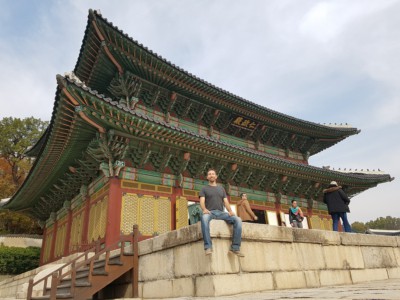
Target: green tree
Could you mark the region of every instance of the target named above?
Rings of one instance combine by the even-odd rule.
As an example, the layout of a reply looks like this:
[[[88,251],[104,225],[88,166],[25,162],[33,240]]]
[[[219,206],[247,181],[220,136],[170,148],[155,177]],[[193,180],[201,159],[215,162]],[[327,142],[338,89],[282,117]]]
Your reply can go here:
[[[0,246],[0,274],[20,274],[27,271],[37,268],[39,266],[40,252],[41,249],[38,247],[31,247],[25,248]]]
[[[7,210],[0,210],[0,234],[37,234],[39,235],[43,233],[43,231],[40,227],[37,221],[26,215],[20,213]]]
[[[385,217],[380,217],[373,221],[372,220],[370,221],[365,224],[367,228],[372,229],[377,229],[396,230],[400,230],[400,218],[390,217],[392,216],[389,216]]]
[[[33,160],[25,155],[26,151],[36,143],[49,123],[32,117],[23,119],[8,117],[0,120],[0,199],[6,198],[10,198],[13,194],[20,186],[31,168]],[[42,231],[36,221],[27,216],[12,211],[0,210],[0,233],[11,233],[16,234],[23,233],[34,234],[32,233],[40,234]]]
[[[359,222],[357,221],[351,224],[351,226],[353,231],[357,233],[365,233],[366,229],[367,229],[366,225],[362,222]]]
[[[10,117],[7,117],[0,120],[0,156],[7,162],[11,169],[11,176],[13,184],[17,187],[19,187],[29,170],[32,164],[32,160],[26,157],[25,152],[36,143],[48,125],[48,122],[32,117],[22,119]]]

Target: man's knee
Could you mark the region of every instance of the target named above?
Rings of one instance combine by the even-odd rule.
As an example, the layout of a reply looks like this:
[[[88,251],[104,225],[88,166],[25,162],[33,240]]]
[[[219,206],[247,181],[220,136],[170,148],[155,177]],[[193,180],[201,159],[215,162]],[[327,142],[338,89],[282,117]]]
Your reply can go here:
[[[201,216],[201,220],[204,222],[208,222],[211,218],[211,214],[204,214]]]
[[[237,216],[233,216],[234,222],[234,223],[238,225],[242,225],[242,221],[241,218]]]

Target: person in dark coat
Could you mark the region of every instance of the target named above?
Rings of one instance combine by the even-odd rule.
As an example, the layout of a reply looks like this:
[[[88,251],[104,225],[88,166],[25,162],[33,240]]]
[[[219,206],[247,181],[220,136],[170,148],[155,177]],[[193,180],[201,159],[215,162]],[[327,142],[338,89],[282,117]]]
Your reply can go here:
[[[332,181],[327,189],[323,189],[324,196],[323,200],[327,205],[329,214],[331,215],[333,222],[333,231],[338,231],[339,218],[342,219],[343,224],[345,232],[351,232],[351,226],[347,218],[347,213],[350,213],[349,206],[350,200],[342,189],[342,187],[338,185],[336,181]]]

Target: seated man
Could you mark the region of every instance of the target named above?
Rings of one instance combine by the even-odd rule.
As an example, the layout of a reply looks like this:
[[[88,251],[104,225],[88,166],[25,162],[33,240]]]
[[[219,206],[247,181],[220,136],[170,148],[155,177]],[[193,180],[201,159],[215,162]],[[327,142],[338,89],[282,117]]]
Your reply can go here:
[[[258,218],[254,213],[251,208],[249,202],[247,198],[247,194],[246,193],[242,193],[240,194],[241,200],[238,202],[237,207],[237,213],[238,217],[240,217],[243,222],[251,222],[256,221],[259,219]]]
[[[235,215],[230,206],[225,189],[216,183],[217,177],[215,169],[210,169],[207,173],[207,179],[209,184],[203,187],[199,193],[200,201],[200,205],[203,212],[201,219],[201,225],[204,243],[205,255],[212,255],[212,243],[210,235],[210,229],[209,224],[212,219],[216,219],[223,220],[230,224],[233,224],[233,231],[232,244],[229,252],[243,258],[244,256],[240,251],[241,242],[242,222],[240,218]],[[229,212],[224,212],[224,205],[227,210]]]

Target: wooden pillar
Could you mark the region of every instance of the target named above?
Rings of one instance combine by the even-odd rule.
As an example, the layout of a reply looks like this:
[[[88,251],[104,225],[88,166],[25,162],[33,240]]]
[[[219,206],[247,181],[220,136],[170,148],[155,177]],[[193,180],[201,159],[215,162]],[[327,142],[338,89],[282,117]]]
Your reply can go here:
[[[42,266],[43,264],[43,255],[44,257],[45,248],[47,240],[47,227],[46,224],[43,230],[43,237],[42,246],[40,254],[40,258],[39,265]]]
[[[55,257],[55,250],[57,235],[58,220],[57,219],[54,221],[53,230],[53,235],[51,247],[50,249],[49,262],[54,261]]]
[[[109,179],[109,199],[108,208],[106,229],[105,242],[105,246],[108,246],[118,241],[120,237],[121,231],[120,233],[120,228],[122,208],[122,197],[121,180],[115,177]]]
[[[89,196],[85,196],[85,200],[84,217],[82,229],[81,243],[82,245],[86,245],[89,243],[88,236],[89,223],[90,209],[90,198]],[[83,249],[86,250],[88,249]]]
[[[73,210],[69,209],[68,210],[66,229],[66,234],[64,248],[64,256],[68,256],[70,254],[71,238],[72,219],[72,211]]]
[[[173,188],[173,192],[171,196],[171,230],[175,230],[176,228],[176,198],[183,195],[183,188],[181,187],[176,186],[174,187]]]

